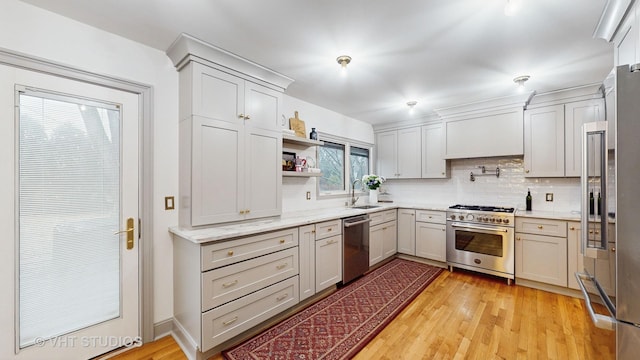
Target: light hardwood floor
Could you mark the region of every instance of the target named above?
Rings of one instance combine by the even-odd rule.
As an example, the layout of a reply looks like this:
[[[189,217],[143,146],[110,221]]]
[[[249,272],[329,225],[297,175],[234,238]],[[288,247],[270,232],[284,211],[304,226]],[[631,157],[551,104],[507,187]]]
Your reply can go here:
[[[615,338],[613,332],[594,328],[583,306],[583,300],[520,286],[508,286],[504,280],[473,273],[455,270],[452,274],[446,270],[356,356],[355,360],[376,359],[557,359],[603,360],[615,358]],[[114,358],[120,360],[134,360],[144,359],[163,360],[186,359],[170,336],[127,352]],[[220,360],[222,356],[218,355],[209,360]]]

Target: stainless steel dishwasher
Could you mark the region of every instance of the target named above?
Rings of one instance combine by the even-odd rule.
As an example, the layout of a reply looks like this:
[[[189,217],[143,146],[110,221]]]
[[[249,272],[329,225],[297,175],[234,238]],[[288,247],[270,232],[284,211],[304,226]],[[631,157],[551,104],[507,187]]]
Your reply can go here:
[[[343,219],[343,254],[342,283],[345,284],[365,273],[369,268],[369,216],[366,214]]]

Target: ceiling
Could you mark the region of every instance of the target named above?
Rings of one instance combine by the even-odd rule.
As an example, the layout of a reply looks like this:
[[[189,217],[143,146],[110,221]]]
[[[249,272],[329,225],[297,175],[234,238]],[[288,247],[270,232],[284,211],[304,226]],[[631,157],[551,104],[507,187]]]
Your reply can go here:
[[[164,51],[183,32],[217,46],[295,79],[287,91],[289,95],[372,124],[386,123],[428,116],[436,109],[512,95],[517,91],[513,79],[520,75],[531,75],[526,85],[528,91],[543,92],[600,82],[614,65],[612,45],[602,40],[592,39],[592,35],[607,0],[517,0],[520,9],[512,16],[504,16],[505,0],[341,0],[119,0],[97,1],[75,0],[21,0]],[[336,57],[349,54],[353,59],[345,76],[341,76]],[[418,101],[413,113],[409,113],[406,103],[412,100]]]

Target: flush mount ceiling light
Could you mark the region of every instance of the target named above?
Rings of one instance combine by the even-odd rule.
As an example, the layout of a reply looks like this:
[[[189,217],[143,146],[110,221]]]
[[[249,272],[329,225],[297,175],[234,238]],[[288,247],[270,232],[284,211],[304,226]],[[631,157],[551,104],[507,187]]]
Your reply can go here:
[[[415,101],[410,101],[405,104],[409,107],[409,112],[413,114],[414,108],[417,104],[417,101],[413,100]]]
[[[513,79],[514,83],[516,83],[518,88],[518,91],[524,91],[525,85],[524,85],[526,81],[527,81],[531,78],[530,77],[529,75],[521,75],[523,76],[519,76]]]
[[[346,55],[342,55],[342,56],[337,57],[336,61],[341,65],[342,73],[344,76],[346,73],[347,69],[347,65],[351,62],[352,58],[351,57]]]

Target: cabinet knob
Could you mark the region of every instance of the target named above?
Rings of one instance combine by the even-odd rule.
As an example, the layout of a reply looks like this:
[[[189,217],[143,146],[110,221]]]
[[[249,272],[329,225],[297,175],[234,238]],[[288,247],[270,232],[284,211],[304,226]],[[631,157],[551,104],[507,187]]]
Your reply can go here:
[[[234,251],[233,250],[229,250],[228,252],[228,256],[232,256],[234,253]]]
[[[239,113],[241,114],[238,114],[238,118],[242,118],[241,119],[245,118],[245,115],[243,113]]]
[[[519,241],[522,239],[519,237],[517,237],[516,240]]]
[[[612,252],[615,252],[616,250],[615,246],[614,248],[613,246],[611,249]]]
[[[441,175],[445,175],[445,172],[442,172]]]
[[[573,227],[570,227],[570,230],[573,231],[575,230],[575,227],[571,226]]]
[[[250,118],[251,120],[250,115],[247,115],[245,116],[244,117],[245,120],[250,120]]]
[[[240,214],[245,214],[245,210],[240,210]]]
[[[447,230],[443,228],[442,231],[446,231]]]
[[[541,225],[536,226],[539,228],[537,229],[543,229],[543,226]]]
[[[530,171],[529,170],[525,170],[525,173],[529,173]]]
[[[327,231],[330,232],[332,231],[332,228],[328,228]]]
[[[284,244],[285,243],[285,239],[280,239],[279,243],[280,241],[280,244]]]
[[[311,233],[315,234],[316,232],[315,228],[314,230],[311,231]]]
[[[244,211],[246,212],[244,213],[249,214],[250,213],[250,209],[248,209]]]

